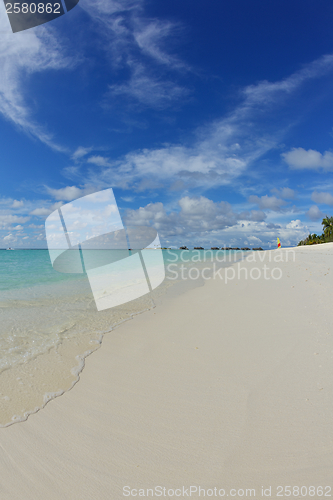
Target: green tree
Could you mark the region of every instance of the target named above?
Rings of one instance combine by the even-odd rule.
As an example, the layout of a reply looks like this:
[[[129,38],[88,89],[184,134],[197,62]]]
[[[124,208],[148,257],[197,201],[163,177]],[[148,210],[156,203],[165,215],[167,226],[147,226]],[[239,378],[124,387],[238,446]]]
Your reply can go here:
[[[324,234],[326,238],[330,238],[333,237],[333,217],[329,217],[327,216],[322,220],[323,230]]]
[[[315,234],[317,233],[310,234],[303,240],[301,240],[298,244],[298,246],[304,245],[308,245],[319,244],[327,242],[333,242],[333,217],[330,217],[326,216],[322,221],[323,229],[323,233],[320,235]]]

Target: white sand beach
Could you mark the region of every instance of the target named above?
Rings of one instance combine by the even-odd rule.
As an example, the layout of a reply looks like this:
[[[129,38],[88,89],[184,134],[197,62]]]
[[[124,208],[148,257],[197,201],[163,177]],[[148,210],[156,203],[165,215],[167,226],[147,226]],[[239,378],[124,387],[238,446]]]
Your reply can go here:
[[[86,365],[77,384],[69,391],[23,422],[0,429],[1,439],[0,464],[1,500],[69,499],[74,500],[117,500],[125,497],[123,488],[127,486],[139,495],[138,490],[165,486],[168,499],[167,490],[195,487],[225,489],[225,496],[241,497],[241,490],[255,489],[255,498],[262,498],[261,488],[271,488],[271,498],[278,498],[278,486],[307,487],[305,498],[314,497],[308,488],[327,487],[332,486],[333,447],[333,332],[331,315],[333,294],[333,244],[295,248],[295,263],[290,254],[287,262],[269,262],[269,256],[286,255],[286,250],[265,252],[265,262],[244,262],[242,276],[227,283],[217,277],[206,281],[204,285],[174,297],[171,288],[153,310],[146,312],[123,324],[105,337],[101,348],[86,359]],[[245,268],[262,267],[264,263],[270,268],[281,268],[282,279],[245,279]],[[204,498],[195,493],[193,488],[191,498]]]

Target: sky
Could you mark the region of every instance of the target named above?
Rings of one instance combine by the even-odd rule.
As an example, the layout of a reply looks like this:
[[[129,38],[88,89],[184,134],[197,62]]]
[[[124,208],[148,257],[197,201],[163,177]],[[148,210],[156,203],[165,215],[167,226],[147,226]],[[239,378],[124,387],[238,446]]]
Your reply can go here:
[[[12,33],[4,5],[0,3],[0,159],[1,170],[0,211],[0,248],[46,248],[45,218],[63,204],[99,190],[112,188],[124,223],[128,225],[148,225],[157,228],[162,246],[241,246],[275,248],[278,236],[283,246],[295,245],[310,233],[322,233],[321,218],[333,215],[333,5],[330,0],[217,0],[209,2],[190,0],[160,2],[149,0],[80,0],[79,5],[65,15],[46,24],[18,33]]]

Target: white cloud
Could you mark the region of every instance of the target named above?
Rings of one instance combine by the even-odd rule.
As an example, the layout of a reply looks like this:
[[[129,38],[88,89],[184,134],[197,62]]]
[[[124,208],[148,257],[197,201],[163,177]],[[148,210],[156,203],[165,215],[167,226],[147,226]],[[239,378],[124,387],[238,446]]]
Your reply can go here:
[[[88,158],[87,163],[90,163],[99,166],[103,167],[106,166],[110,166],[109,158],[106,158],[99,155],[95,155]]]
[[[51,210],[53,211],[58,209],[64,204],[62,203],[64,202],[60,201],[55,203],[50,207],[50,211]]]
[[[64,201],[70,201],[92,193],[96,191],[96,189],[90,187],[81,188],[74,186],[66,186],[68,187],[58,189],[54,189],[47,187],[46,188],[48,192],[54,199]],[[53,205],[57,208],[62,205]]]
[[[0,65],[1,69],[0,80],[0,113],[8,120],[12,122],[23,131],[35,137],[55,150],[65,150],[55,143],[51,135],[34,120],[25,101],[25,86],[30,75],[47,70],[60,70],[74,63],[64,56],[62,47],[52,28],[40,27],[30,30],[13,34],[10,27],[3,2],[0,6]]]
[[[333,206],[333,197],[330,193],[326,192],[318,192],[316,191],[312,193],[311,198],[315,203],[324,204],[328,205]]]
[[[221,241],[228,242],[227,246],[242,246],[250,244],[252,246],[261,246],[265,248],[269,247],[273,248],[277,248],[277,237],[279,237],[283,247],[295,245],[309,233],[306,227],[300,227],[296,224],[292,224],[290,228],[289,223],[278,225],[272,224],[268,224],[265,222],[249,222],[241,226],[232,227],[226,228],[221,236]]]
[[[23,229],[23,226],[22,225],[18,225],[14,227],[11,229],[19,231]]]
[[[96,18],[106,23],[108,22],[107,15],[119,14],[127,12],[126,11],[130,12],[141,7],[142,3],[142,0],[123,0],[119,1],[113,0],[81,0],[80,7],[87,11],[91,16]]]
[[[299,241],[305,238],[309,233],[308,228],[302,224],[300,220],[291,221],[291,222],[277,231],[273,231],[274,237],[274,242],[273,249],[276,244],[276,237],[278,236],[281,241],[282,247],[291,246],[297,245]]]
[[[231,184],[236,185],[236,180],[263,155],[277,147],[286,132],[287,128],[276,119],[276,114],[286,103],[287,98],[292,99],[299,88],[307,81],[333,70],[333,56],[326,56],[305,67],[284,80],[275,83],[263,82],[245,88],[241,93],[242,101],[225,117],[197,130],[194,135],[194,140],[186,144],[169,144],[159,148],[133,151],[116,160],[101,157],[95,164],[100,162],[100,172],[95,168],[89,172],[85,181],[89,184],[99,183],[104,186],[112,186],[139,191],[162,187],[182,190],[200,186],[202,189]],[[292,199],[293,193],[289,187],[278,191],[279,199]],[[271,200],[269,206],[265,206],[265,200],[260,201],[263,208],[280,209],[284,202]],[[273,110],[275,119],[273,124],[271,118]]]
[[[263,241],[258,237],[251,235],[246,238],[249,240],[250,244],[255,245],[262,245],[263,243]]]
[[[99,174],[96,170],[91,172],[87,179],[88,183],[100,182],[106,185],[118,186],[126,189],[130,188],[136,191],[142,191],[148,189],[155,189],[163,186],[165,181],[172,181],[176,177],[183,179],[187,186],[203,185],[209,186],[228,184],[242,173],[246,166],[246,160],[235,157],[228,152],[228,148],[217,148],[213,144],[209,151],[205,140],[193,148],[182,146],[172,146],[159,149],[137,151],[127,154],[123,159],[112,162],[112,167],[103,168]]]
[[[71,180],[77,179],[76,180],[81,178],[80,166],[69,166],[64,168],[63,168],[61,172],[64,177]]]
[[[47,208],[45,208],[41,207],[43,208],[37,208],[30,212],[30,215],[38,216],[45,217],[43,216],[48,216],[51,212],[51,210]]]
[[[320,211],[320,210],[317,205],[312,205],[306,214],[307,217],[311,220],[316,221],[320,219],[324,218],[324,213]]]
[[[170,45],[170,40],[174,39],[177,34],[181,29],[180,25],[177,25],[168,21],[152,20],[147,23],[143,23],[142,20],[137,19],[135,24],[134,37],[137,44],[145,55],[146,53],[157,62],[172,68],[179,69],[188,69],[188,66],[181,61],[176,57],[169,54],[166,49],[166,45]]]
[[[259,210],[251,210],[250,212],[246,211],[240,213],[239,216],[239,220],[248,220],[260,222],[265,220],[267,216],[263,211]]]
[[[293,220],[289,223],[286,226],[287,229],[304,229],[304,226],[302,222],[298,219],[294,220]]]
[[[0,214],[0,227],[5,227],[12,224],[22,224],[30,220],[30,217],[26,216],[19,216],[8,214]]]
[[[80,146],[79,146],[72,155],[71,159],[72,158],[75,162],[76,161],[82,158],[88,154],[93,148],[92,147],[88,148],[87,148]]]
[[[261,221],[267,216],[262,212],[255,211],[249,212],[235,213],[229,203],[223,201],[219,202],[215,202],[203,196],[197,197],[184,196],[178,202],[180,210],[167,213],[163,203],[159,202],[149,204],[136,210],[128,209],[126,213],[126,223],[129,225],[153,225],[165,237],[176,235],[185,235],[190,233],[205,234],[210,234],[215,231],[224,229],[228,227],[237,225],[240,221]]]
[[[98,23],[105,38],[105,46],[109,58],[114,66],[129,69],[129,78],[125,77],[122,82],[110,85],[107,97],[113,101],[120,96],[127,98],[132,102],[157,109],[163,109],[172,102],[186,96],[189,91],[175,83],[175,77],[171,80],[168,75],[162,73],[164,68],[180,71],[188,70],[188,66],[175,56],[170,54],[170,46],[176,39],[181,29],[180,25],[165,21],[147,18],[144,13],[144,0],[121,2],[117,2],[110,0],[95,0],[87,1],[81,0],[80,6],[87,11],[93,20]],[[155,70],[158,64],[158,72]]]
[[[135,199],[135,197],[129,196],[128,196],[121,197],[122,200],[128,203],[132,203]]]
[[[111,97],[117,98],[119,96],[126,96],[144,105],[157,109],[163,109],[171,105],[176,101],[180,99],[184,99],[188,94],[188,90],[172,82],[161,79],[148,74],[144,66],[140,64],[136,64],[132,72],[130,79],[126,83],[110,85],[109,88]]]
[[[292,94],[296,90],[305,82],[319,77],[329,73],[333,68],[333,55],[325,55],[305,66],[300,70],[283,80],[272,83],[267,81],[263,81],[256,85],[251,85],[245,88],[244,92],[248,106],[255,106],[259,104],[268,106],[275,103],[282,98]]]
[[[205,197],[192,197],[185,196],[178,201],[179,210],[167,210],[162,202],[151,203],[136,210],[127,210],[125,219],[127,225],[152,225],[159,233],[164,244],[196,246],[201,245],[206,247],[215,246],[244,246],[248,245],[255,246],[271,246],[276,247],[276,237],[279,236],[284,246],[291,246],[296,244],[308,234],[308,230],[299,219],[281,224],[274,224],[265,222],[266,214],[260,211],[244,212],[236,213],[227,202],[214,202]]]
[[[14,200],[12,204],[12,208],[16,209],[18,208],[22,208],[24,206],[24,202],[22,200],[18,201],[19,200]]]
[[[294,199],[295,197],[295,192],[294,190],[287,187],[283,187],[285,188],[275,189],[277,188],[271,189],[271,191],[272,193],[278,195],[280,198],[285,199]]]
[[[30,215],[41,217],[44,217],[49,215],[50,213],[59,208],[63,205],[63,202],[59,201],[61,202],[57,202],[50,206],[46,207],[40,207],[35,209],[30,212]],[[43,226],[37,226],[33,224],[32,224],[28,227],[33,228],[38,228]]]
[[[281,209],[285,204],[286,206],[286,201],[285,201],[274,196],[269,196],[267,195],[259,197],[256,195],[251,195],[248,200],[250,203],[254,203],[258,205],[260,209],[269,209],[275,211],[281,211]]]
[[[282,154],[282,156],[291,169],[310,169],[316,170],[321,168],[326,171],[333,170],[333,153],[327,151],[323,154],[315,150],[310,149],[306,150],[300,147],[301,148],[294,148],[290,151],[286,153]]]
[[[10,233],[11,234],[9,234],[2,239],[6,242],[15,242],[17,241],[17,237]]]

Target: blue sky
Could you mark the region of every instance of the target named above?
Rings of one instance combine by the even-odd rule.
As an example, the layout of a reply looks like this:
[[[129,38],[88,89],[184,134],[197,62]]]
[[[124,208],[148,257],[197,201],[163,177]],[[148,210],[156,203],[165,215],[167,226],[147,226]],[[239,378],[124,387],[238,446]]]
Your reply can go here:
[[[44,218],[62,204],[95,191],[112,187],[125,224],[151,224],[158,230],[163,245],[242,246],[275,247],[277,235],[284,246],[296,244],[310,232],[320,232],[323,215],[333,215],[333,3],[327,0],[307,1],[220,0],[208,3],[196,0],[157,2],[138,0],[80,0],[79,5],[67,14],[45,25],[15,34],[11,32],[4,5],[0,3],[0,130],[1,152],[0,247],[45,248]]]

